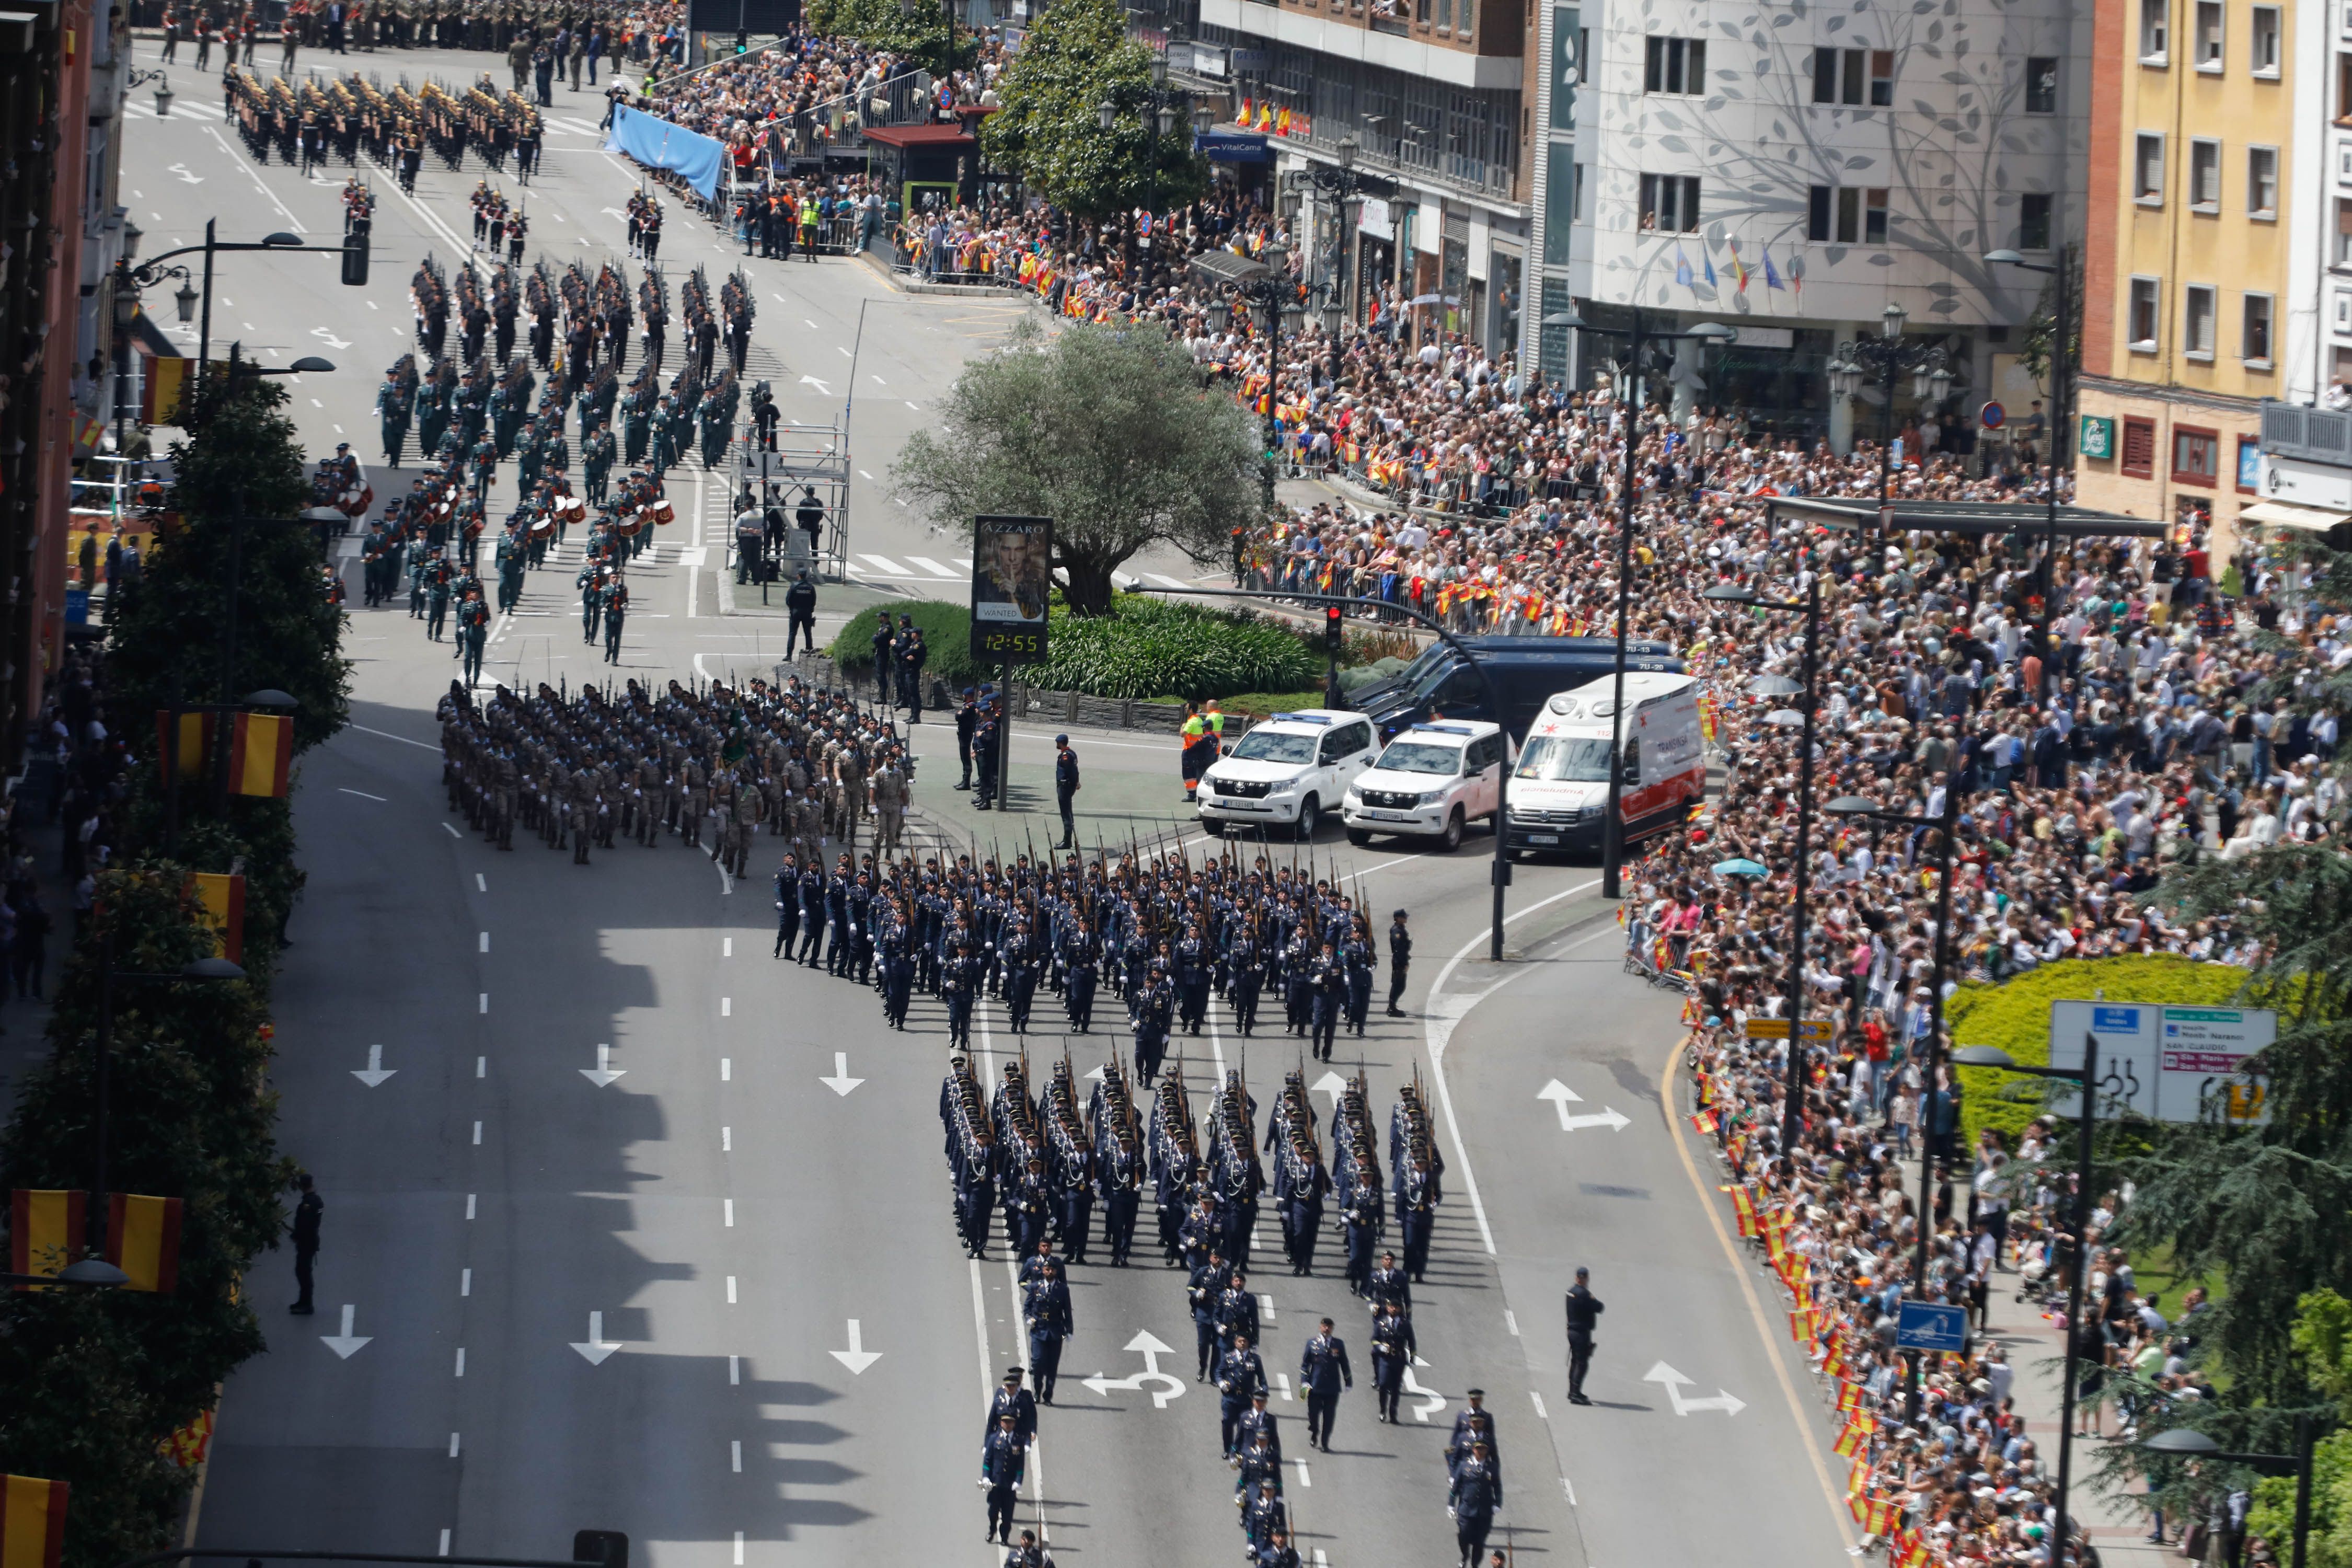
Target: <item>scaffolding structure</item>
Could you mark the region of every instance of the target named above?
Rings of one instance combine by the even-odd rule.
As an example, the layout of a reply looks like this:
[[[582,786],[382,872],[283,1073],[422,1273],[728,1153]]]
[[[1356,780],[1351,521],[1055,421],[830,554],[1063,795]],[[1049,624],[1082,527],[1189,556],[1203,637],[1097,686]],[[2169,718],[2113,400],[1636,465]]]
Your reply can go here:
[[[811,491],[825,512],[820,547],[813,569],[819,581],[842,582],[846,573],[846,529],[851,472],[845,425],[815,425],[782,421],[777,425],[775,450],[762,450],[756,428],[747,421],[740,426],[734,447],[736,494],[753,493],[763,507],[773,503],[783,512],[792,551],[797,552],[800,531],[797,512]]]

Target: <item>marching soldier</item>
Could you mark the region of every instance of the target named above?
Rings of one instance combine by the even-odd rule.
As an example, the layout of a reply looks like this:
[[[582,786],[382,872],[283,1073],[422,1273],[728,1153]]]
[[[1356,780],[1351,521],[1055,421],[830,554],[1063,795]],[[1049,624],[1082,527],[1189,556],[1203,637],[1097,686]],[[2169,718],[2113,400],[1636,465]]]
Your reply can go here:
[[[1370,1332],[1376,1394],[1381,1420],[1392,1425],[1398,1421],[1402,1380],[1416,1351],[1415,1338],[1409,1316],[1395,1300],[1382,1300],[1376,1307]]]
[[[380,426],[387,465],[398,468],[410,423],[410,395],[401,381],[400,366],[387,368],[385,384],[377,390],[376,405],[380,417]]]
[[[1412,940],[1407,928],[1407,911],[1401,908],[1394,911],[1389,935],[1389,947],[1391,964],[1391,980],[1386,1016],[1396,1017],[1406,1016],[1398,1005],[1405,990],[1412,951]]]
[[[1328,1453],[1330,1434],[1342,1385],[1352,1389],[1352,1372],[1344,1341],[1335,1334],[1332,1319],[1320,1318],[1318,1332],[1306,1342],[1299,1366],[1299,1384],[1307,1398],[1309,1446]]]
[[[1043,1279],[1028,1292],[1024,1304],[1031,1366],[1034,1371],[1037,1398],[1043,1404],[1052,1405],[1063,1343],[1075,1331],[1068,1287],[1061,1277],[1058,1262],[1047,1259]]]
[[[1494,1513],[1502,1506],[1502,1481],[1485,1443],[1475,1443],[1469,1457],[1455,1468],[1448,1497],[1448,1510],[1456,1526],[1461,1568],[1476,1568],[1491,1530]]]
[[[983,1446],[979,1484],[987,1489],[988,1540],[1009,1542],[1013,1519],[1025,1471],[1025,1461],[1030,1441],[1015,1430],[1013,1415],[1000,1415],[994,1430]]]

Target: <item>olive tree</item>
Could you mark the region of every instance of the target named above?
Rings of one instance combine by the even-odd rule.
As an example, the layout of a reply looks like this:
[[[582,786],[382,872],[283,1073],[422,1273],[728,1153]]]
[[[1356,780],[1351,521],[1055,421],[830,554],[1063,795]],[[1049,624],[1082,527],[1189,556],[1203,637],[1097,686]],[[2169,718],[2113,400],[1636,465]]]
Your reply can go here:
[[[938,426],[912,437],[893,468],[896,483],[933,521],[969,536],[978,514],[1039,515],[1055,521],[1054,563],[1066,575],[1066,602],[1078,615],[1106,614],[1111,605],[1113,571],[1150,545],[1170,544],[1202,563],[1223,557],[1235,531],[1257,521],[1262,457],[1254,423],[1226,391],[1206,384],[1185,351],[1155,325],[1118,328],[1074,323],[1050,334],[1032,317],[1018,323],[1003,351],[970,363],[939,406]]]

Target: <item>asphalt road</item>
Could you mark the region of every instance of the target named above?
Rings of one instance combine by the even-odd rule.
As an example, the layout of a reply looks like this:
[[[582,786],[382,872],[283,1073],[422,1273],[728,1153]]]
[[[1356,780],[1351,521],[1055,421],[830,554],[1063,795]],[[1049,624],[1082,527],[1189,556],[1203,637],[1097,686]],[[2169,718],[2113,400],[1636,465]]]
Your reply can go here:
[[[577,1528],[621,1529],[659,1567],[984,1561],[976,1453],[986,1394],[1022,1352],[1003,1249],[975,1264],[955,1244],[936,1116],[945,1020],[923,1001],[908,1035],[884,1032],[872,994],[773,960],[763,886],[730,887],[704,855],[625,847],[584,870],[531,843],[500,856],[461,831],[441,791],[431,709],[457,666],[401,609],[353,610],[354,727],[305,759],[297,799],[309,884],[278,995],[283,1139],[327,1199],[317,1318],[288,1319],[289,1261],[266,1258],[251,1281],[271,1342],[228,1386],[200,1513],[202,1544],[562,1557]],[[1423,1359],[1400,1426],[1374,1421],[1363,1315],[1338,1281],[1336,1235],[1317,1278],[1292,1278],[1266,1226],[1267,1365],[1288,1384],[1318,1314],[1338,1319],[1363,1381],[1341,1404],[1335,1454],[1307,1454],[1301,1420],[1286,1421],[1290,1498],[1307,1556],[1323,1564],[1451,1562],[1441,1447],[1469,1386],[1487,1389],[1504,1451],[1509,1543],[1531,1563],[1605,1568],[1738,1552],[1771,1568],[1822,1568],[1844,1542],[1814,1458],[1825,1439],[1810,1394],[1718,1231],[1712,1177],[1661,1094],[1678,1001],[1624,978],[1591,867],[1522,866],[1511,891],[1510,962],[1485,962],[1488,862],[1477,839],[1455,857],[1328,841],[1308,850],[1379,910],[1411,908],[1419,945],[1405,1020],[1381,1020],[1338,1064],[1365,1069],[1381,1115],[1416,1072],[1438,1100],[1449,1182],[1416,1318]],[[1211,1391],[1194,1383],[1181,1281],[1139,1253],[1135,1268],[1076,1269],[1076,1323],[1023,1511],[1071,1563],[1209,1563],[1240,1549]],[[451,254],[474,170],[428,172],[413,205],[383,182],[374,286],[341,289],[325,258],[244,256],[224,262],[215,329],[269,360],[323,351],[342,368],[291,388],[306,440],[371,449],[373,384],[407,342],[406,278],[416,250]],[[856,371],[891,395],[858,405],[857,461],[877,475],[953,369],[1011,318],[994,302],[898,295],[862,265],[756,263],[763,345],[793,376],[846,367],[861,305],[869,316]],[[574,637],[567,571],[539,573],[491,651],[492,674],[534,679],[748,672],[773,654],[719,605],[689,536],[656,552],[618,672]],[[190,77],[168,122],[134,117],[124,189],[155,254],[217,216],[224,235],[338,232],[335,186],[249,162]],[[627,174],[576,133],[553,137],[530,215],[551,254],[616,247]],[[1589,1409],[1566,1405],[1559,1292],[1580,1262],[1609,1305]],[[1269,1103],[1297,1044],[1261,1035],[1245,1056],[1222,1008],[1183,1064],[1200,1092],[1229,1064]],[[953,562],[876,483],[856,497],[853,552]],[[923,735],[917,806],[953,837],[985,829],[945,786],[945,729]],[[1138,736],[1081,735],[1092,768],[1175,778],[1169,753]],[[1128,1042],[1118,1031],[1026,1041],[1033,1061],[1066,1048],[1082,1075]],[[982,1058],[992,1076],[1016,1048],[995,1009],[982,1013]],[[676,260],[728,253],[684,220],[664,245]],[[463,80],[489,58],[433,54],[406,68]],[[593,100],[560,96],[552,121],[593,125]],[[1689,1384],[1643,1380],[1663,1361]]]

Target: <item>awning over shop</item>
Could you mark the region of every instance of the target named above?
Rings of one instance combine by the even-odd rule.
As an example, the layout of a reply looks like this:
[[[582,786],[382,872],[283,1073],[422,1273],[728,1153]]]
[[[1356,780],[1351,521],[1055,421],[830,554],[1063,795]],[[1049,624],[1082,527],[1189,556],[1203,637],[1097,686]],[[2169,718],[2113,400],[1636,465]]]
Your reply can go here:
[[[1214,282],[1233,286],[1245,285],[1268,276],[1271,270],[1265,262],[1223,249],[1213,249],[1190,258],[1187,264],[1192,270]]]
[[[2242,508],[2238,515],[2240,522],[2291,528],[2318,533],[2327,532],[2352,521],[2352,515],[2333,510],[2310,507],[2273,500],[2265,500]]]

